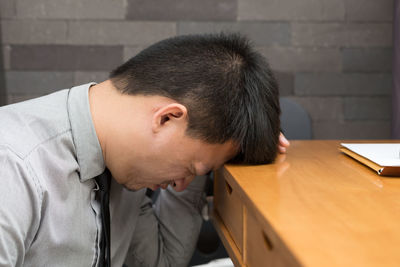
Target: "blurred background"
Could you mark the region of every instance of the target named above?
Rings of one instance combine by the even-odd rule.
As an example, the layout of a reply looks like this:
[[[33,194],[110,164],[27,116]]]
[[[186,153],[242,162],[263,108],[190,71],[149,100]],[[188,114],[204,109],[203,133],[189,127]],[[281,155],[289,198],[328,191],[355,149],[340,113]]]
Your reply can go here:
[[[0,0],[1,34],[0,104],[13,103],[92,81],[100,82],[106,79],[109,71],[134,55],[148,45],[167,37],[184,34],[218,32],[222,30],[238,31],[250,37],[259,51],[266,56],[280,83],[281,95],[301,105],[311,116],[312,138],[319,139],[391,138],[391,133],[393,30],[394,0],[168,0],[161,1],[151,0]]]

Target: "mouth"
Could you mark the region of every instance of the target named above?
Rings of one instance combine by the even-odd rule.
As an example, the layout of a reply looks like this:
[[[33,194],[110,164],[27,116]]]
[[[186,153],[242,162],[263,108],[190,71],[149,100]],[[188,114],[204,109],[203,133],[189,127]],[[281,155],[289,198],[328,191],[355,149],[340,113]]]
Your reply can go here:
[[[166,189],[167,188],[169,184],[162,184],[159,186],[163,189]]]
[[[169,185],[173,186],[171,187],[176,187],[176,184],[174,180],[171,181],[167,182],[166,182],[152,186],[151,189],[154,191],[158,189],[159,188],[166,189],[168,186]]]

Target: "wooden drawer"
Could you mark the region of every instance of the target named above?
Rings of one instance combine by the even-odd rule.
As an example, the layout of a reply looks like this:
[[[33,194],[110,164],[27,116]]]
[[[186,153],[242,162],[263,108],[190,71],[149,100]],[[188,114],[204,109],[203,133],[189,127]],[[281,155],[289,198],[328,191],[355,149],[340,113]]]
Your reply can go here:
[[[272,229],[271,229],[264,224],[260,223],[253,212],[245,208],[245,242],[244,263],[249,267],[278,267],[297,266],[301,266],[279,239]]]
[[[214,207],[221,219],[223,224],[224,224],[241,255],[243,250],[243,205],[241,200],[236,189],[232,185],[229,181],[229,176],[230,174],[226,172],[225,168],[222,168],[215,172],[214,195]]]

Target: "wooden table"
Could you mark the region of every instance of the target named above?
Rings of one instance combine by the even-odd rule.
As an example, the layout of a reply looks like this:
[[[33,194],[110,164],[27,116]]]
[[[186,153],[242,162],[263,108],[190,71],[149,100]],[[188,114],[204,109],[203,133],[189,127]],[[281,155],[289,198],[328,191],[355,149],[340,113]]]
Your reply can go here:
[[[400,266],[400,178],[379,177],[375,172],[338,151],[340,141],[292,141],[286,155],[280,155],[274,164],[255,166],[226,165],[215,173],[214,203],[213,222],[235,266],[257,267],[262,266],[313,266],[317,267],[334,266]]]

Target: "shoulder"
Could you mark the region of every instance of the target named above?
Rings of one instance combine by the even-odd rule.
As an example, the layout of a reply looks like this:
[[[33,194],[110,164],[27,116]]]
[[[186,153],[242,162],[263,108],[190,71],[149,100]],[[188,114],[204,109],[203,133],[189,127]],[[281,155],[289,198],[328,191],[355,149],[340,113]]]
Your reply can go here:
[[[68,117],[67,106],[68,90],[62,90],[52,94],[15,104],[5,106],[0,108],[0,121],[4,127],[0,127],[0,146],[7,147],[20,157],[24,157],[37,146],[44,142],[70,130],[70,126]]]
[[[4,145],[0,145],[0,175],[2,183],[2,186],[0,187],[1,195],[7,199],[11,199],[15,197],[23,197],[19,194],[28,194],[31,201],[37,199],[40,203],[42,194],[43,193],[40,185],[34,176],[26,161],[17,154],[9,147]]]

